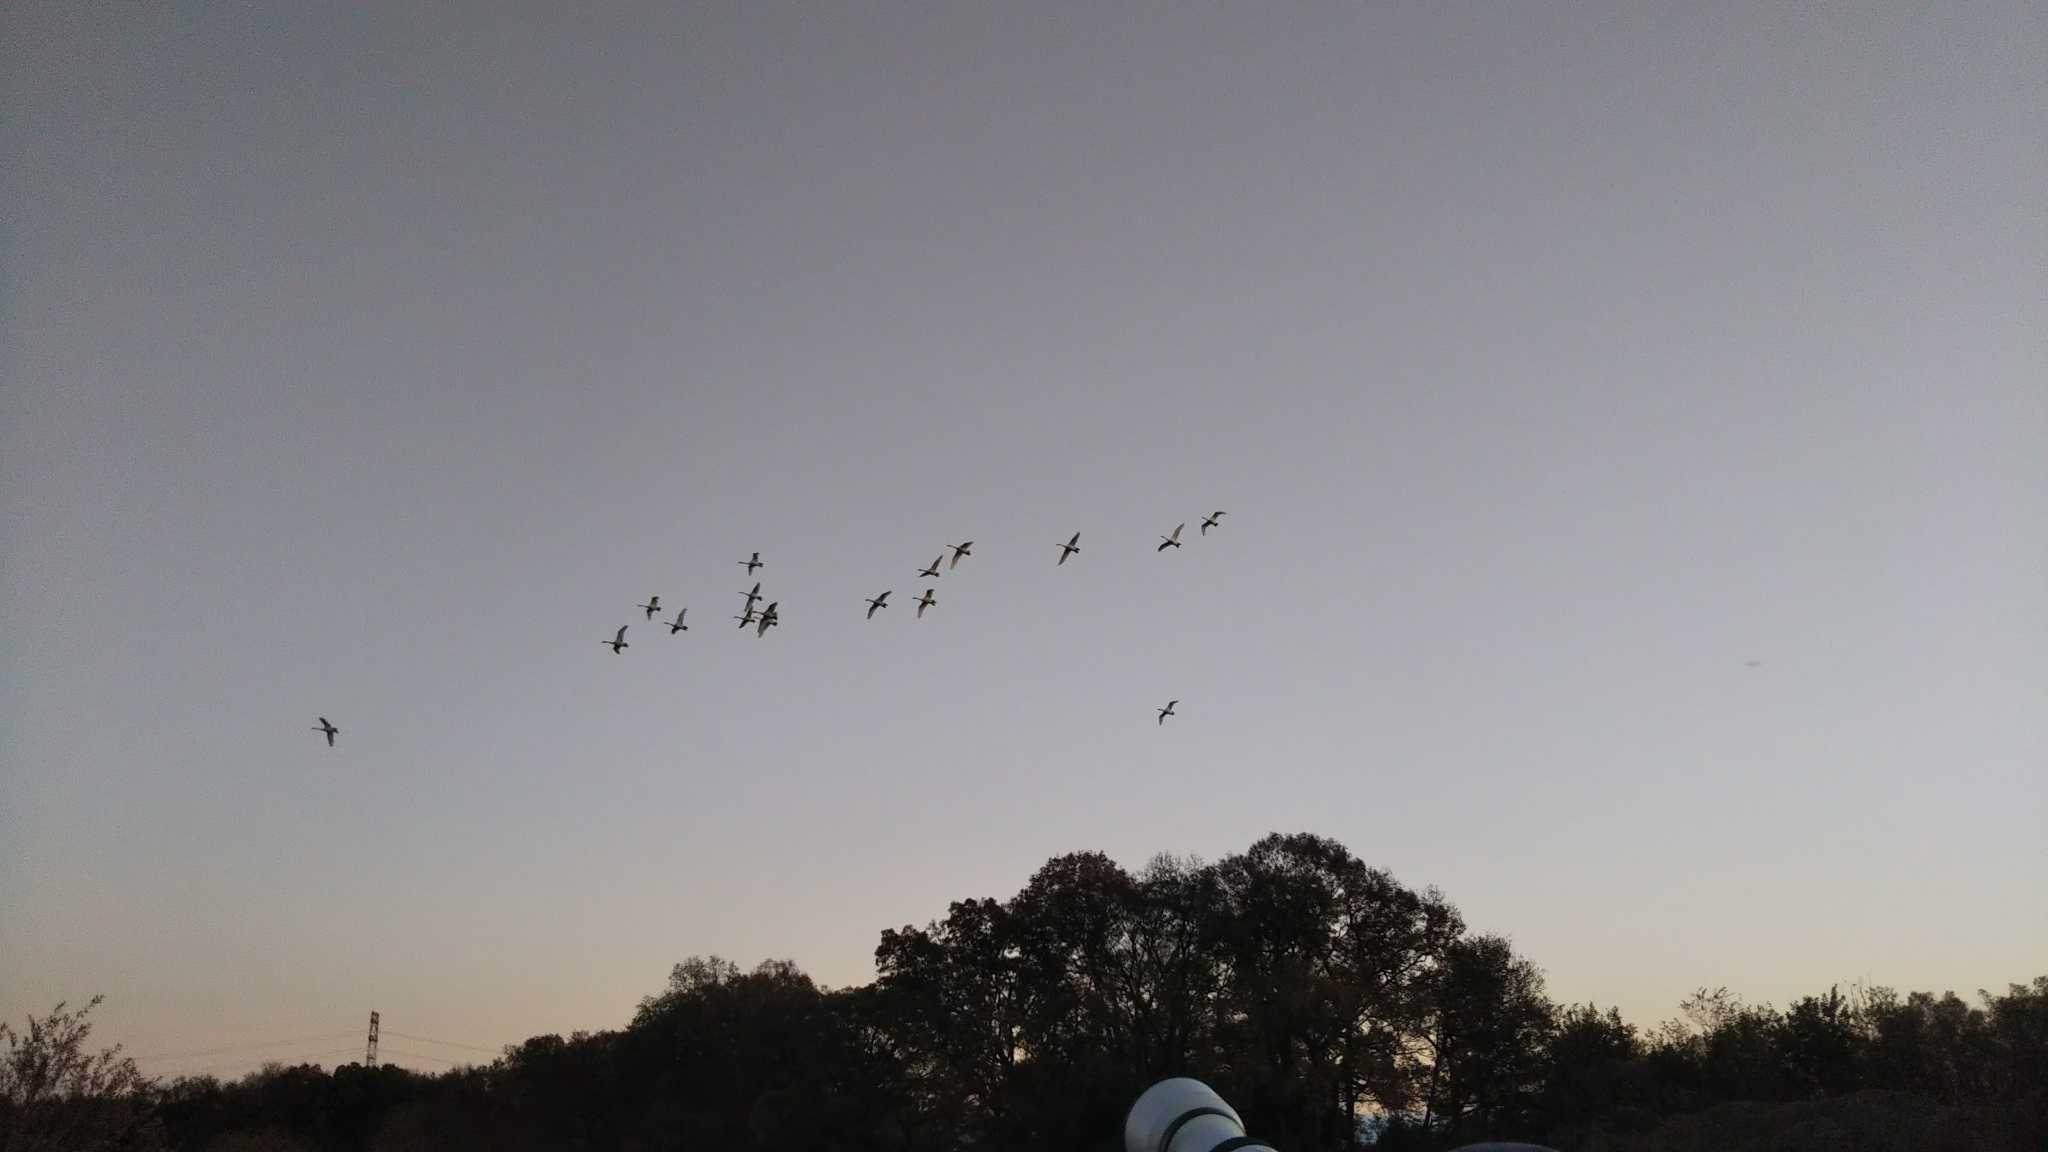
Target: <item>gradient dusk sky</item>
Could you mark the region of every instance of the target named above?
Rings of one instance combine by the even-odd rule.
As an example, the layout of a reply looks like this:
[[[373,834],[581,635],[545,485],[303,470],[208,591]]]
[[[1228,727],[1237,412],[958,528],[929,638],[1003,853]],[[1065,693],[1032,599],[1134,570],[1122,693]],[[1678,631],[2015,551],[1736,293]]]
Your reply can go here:
[[[950,899],[1012,894],[1049,855],[1098,848],[1134,869],[1158,851],[1218,858],[1273,830],[1326,833],[1410,885],[1439,885],[1475,927],[1510,934],[1563,1000],[1596,999],[1650,1024],[1703,984],[1772,1002],[1854,981],[1965,992],[2048,974],[2048,10],[2037,4],[748,3],[333,5],[9,3],[0,29],[0,1016],[106,993],[99,1028],[161,1074],[347,1051],[372,1007],[390,1030],[482,1046],[621,1023],[687,954],[790,958],[832,985],[868,980],[878,931],[942,916]],[[785,623],[760,641],[732,627],[752,550]],[[1160,556],[1155,537],[1220,507],[1223,528]],[[652,592],[691,613],[673,640],[633,609]],[[948,542],[972,538],[975,555],[935,582],[914,576]],[[488,1056],[386,1038],[398,1060]],[[624,657],[597,643],[631,620]]]

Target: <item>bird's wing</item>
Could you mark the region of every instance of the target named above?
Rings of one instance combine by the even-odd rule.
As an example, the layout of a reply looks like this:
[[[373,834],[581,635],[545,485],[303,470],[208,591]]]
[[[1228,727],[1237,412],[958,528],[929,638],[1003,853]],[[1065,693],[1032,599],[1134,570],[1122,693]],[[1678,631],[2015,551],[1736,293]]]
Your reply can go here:
[[[1068,543],[1068,547],[1072,547],[1077,546],[1080,534],[1077,530],[1070,539]]]
[[[627,627],[622,625],[618,630],[615,638],[615,642],[623,641],[626,635]]]
[[[332,726],[326,717],[322,716],[318,717],[322,730],[332,727]]]
[[[1185,526],[1185,522],[1181,522],[1171,535],[1171,539],[1178,540]]]
[[[1168,701],[1170,702],[1166,707],[1170,710],[1177,705],[1178,701],[1177,699]]]
[[[336,731],[331,729],[325,733],[328,746],[333,748],[335,739]]]

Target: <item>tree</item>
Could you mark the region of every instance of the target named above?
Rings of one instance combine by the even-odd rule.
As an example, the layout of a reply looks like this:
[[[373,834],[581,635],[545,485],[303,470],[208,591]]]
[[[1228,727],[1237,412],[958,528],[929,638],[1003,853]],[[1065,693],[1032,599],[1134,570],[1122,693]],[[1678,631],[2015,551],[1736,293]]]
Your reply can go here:
[[[1552,1132],[1584,1125],[1620,1106],[1632,1102],[1632,1083],[1642,1048],[1636,1029],[1622,1020],[1617,1010],[1610,1008],[1603,1014],[1591,1004],[1570,1007],[1560,1014],[1548,1047],[1541,1108]]]
[[[1532,1131],[1537,1123],[1537,1101],[1545,1079],[1547,1050],[1554,1027],[1553,1007],[1544,995],[1542,974],[1532,963],[1515,955],[1507,940],[1498,936],[1476,936],[1451,943],[1433,980],[1429,1042],[1434,1063],[1425,1113],[1456,1135],[1503,1136]]]
[[[0,1148],[8,1152],[125,1152],[159,1148],[163,1142],[151,1092],[153,1085],[116,1046],[93,1052],[87,1047],[92,1028],[89,1015],[103,1000],[97,995],[82,1007],[71,1011],[60,1001],[45,1018],[28,1017],[24,1032],[0,1022],[0,1036],[7,1048],[0,1060]]]

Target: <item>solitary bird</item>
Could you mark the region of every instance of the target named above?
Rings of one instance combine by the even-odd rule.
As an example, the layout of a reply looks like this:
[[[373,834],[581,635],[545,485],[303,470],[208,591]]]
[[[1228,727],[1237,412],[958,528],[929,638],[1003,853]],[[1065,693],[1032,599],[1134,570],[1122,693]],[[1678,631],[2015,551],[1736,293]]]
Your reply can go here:
[[[925,578],[936,578],[940,576],[939,564],[944,558],[943,551],[941,556],[936,558],[930,565],[919,571],[918,576]]]
[[[957,545],[949,545],[953,553],[951,560],[948,565],[949,570],[957,566],[958,560],[971,554],[971,546],[973,542],[971,540]]]
[[[623,649],[630,646],[629,642],[625,639],[627,626],[622,625],[613,639],[600,642],[611,647],[615,655],[622,654]]]
[[[876,610],[886,607],[890,591],[885,591],[877,597],[867,600],[868,606],[866,618],[871,620]]]
[[[933,606],[936,602],[933,593],[933,589],[928,588],[918,601],[917,618],[921,618],[926,608]]]
[[[749,610],[751,610],[753,604],[761,598],[760,592],[761,588],[761,583],[757,581],[751,590],[741,593],[746,599]]]
[[[1212,527],[1218,526],[1220,519],[1227,514],[1220,510],[1213,513],[1202,521],[1200,528],[1201,534],[1205,536],[1207,531]]]
[[[327,745],[332,748],[335,744],[335,738],[340,730],[329,722],[323,715],[319,719],[319,725],[312,730],[323,732],[326,738]]]
[[[1185,522],[1178,525],[1171,535],[1161,537],[1162,542],[1155,551],[1162,552],[1169,547],[1177,548],[1181,547],[1180,536],[1185,526]]]
[[[1175,699],[1170,701],[1164,708],[1158,710],[1158,717],[1157,724],[1163,725],[1164,719],[1170,716],[1176,715],[1174,710],[1179,700]]]
[[[684,620],[687,608],[679,609],[676,619],[668,625],[671,636],[681,631],[688,630]]]
[[[751,554],[749,559],[737,562],[746,568],[750,576],[758,568],[764,566],[764,562],[760,560],[760,553],[756,551]]]
[[[1063,565],[1070,555],[1079,552],[1078,541],[1080,533],[1076,532],[1067,543],[1061,545],[1061,553],[1057,565]]]
[[[760,614],[757,623],[757,638],[764,636],[768,628],[778,625],[779,621],[777,610],[777,602],[771,602]]]
[[[647,619],[652,620],[660,610],[660,597],[655,595],[646,603],[638,606],[644,609]]]

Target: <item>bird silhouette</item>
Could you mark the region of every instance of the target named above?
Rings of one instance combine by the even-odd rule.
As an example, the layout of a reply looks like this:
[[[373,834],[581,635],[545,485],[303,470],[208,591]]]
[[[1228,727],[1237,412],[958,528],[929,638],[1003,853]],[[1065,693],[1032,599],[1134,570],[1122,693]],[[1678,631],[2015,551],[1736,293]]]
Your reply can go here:
[[[660,611],[660,597],[655,595],[646,603],[638,606],[645,610],[646,619],[652,620]]]
[[[684,618],[687,611],[686,607],[679,610],[676,618],[673,622],[669,624],[669,630],[671,635],[687,630],[687,626],[684,622]]]
[[[611,647],[615,655],[622,654],[622,650],[630,645],[626,638],[627,626],[623,625],[618,629],[616,636],[611,640],[600,642]]]
[[[922,578],[938,578],[941,574],[939,568],[940,563],[944,560],[944,552],[929,565],[917,573]]]
[[[1165,718],[1176,715],[1174,710],[1179,700],[1175,699],[1170,701],[1164,708],[1158,710],[1158,715],[1157,724],[1162,726]]]
[[[764,562],[760,558],[760,553],[757,551],[751,554],[749,559],[737,562],[735,562],[745,567],[750,575],[758,568],[764,566]]]
[[[973,542],[972,540],[956,545],[949,545],[953,553],[951,560],[948,565],[948,570],[956,567],[959,559],[971,555],[971,546]]]
[[[1061,553],[1057,565],[1063,565],[1070,555],[1079,552],[1078,543],[1080,533],[1076,532],[1067,543],[1061,545]]]
[[[891,592],[886,590],[877,597],[869,599],[866,618],[870,620],[876,611],[887,606],[887,600]]]
[[[739,593],[746,597],[748,609],[751,610],[753,604],[761,598],[761,584],[758,580],[750,591]]]
[[[936,604],[932,589],[928,588],[923,595],[917,602],[918,606],[916,616],[921,619],[925,609]]]
[[[1202,521],[1200,528],[1201,534],[1205,536],[1207,531],[1212,527],[1217,527],[1221,518],[1227,514],[1220,510],[1213,513]]]
[[[327,747],[335,747],[335,738],[340,730],[329,722],[325,716],[319,718],[319,725],[312,730],[323,732],[326,738]]]
[[[1178,548],[1182,546],[1179,538],[1185,526],[1185,522],[1176,527],[1171,535],[1161,537],[1162,542],[1155,551],[1162,552],[1169,547]]]
[[[743,630],[755,622],[757,617],[750,603],[746,608],[742,615],[734,617],[739,623],[738,627]]]
[[[766,631],[771,627],[777,626],[779,622],[777,602],[771,602],[761,613],[757,622],[757,638],[765,636]]]

